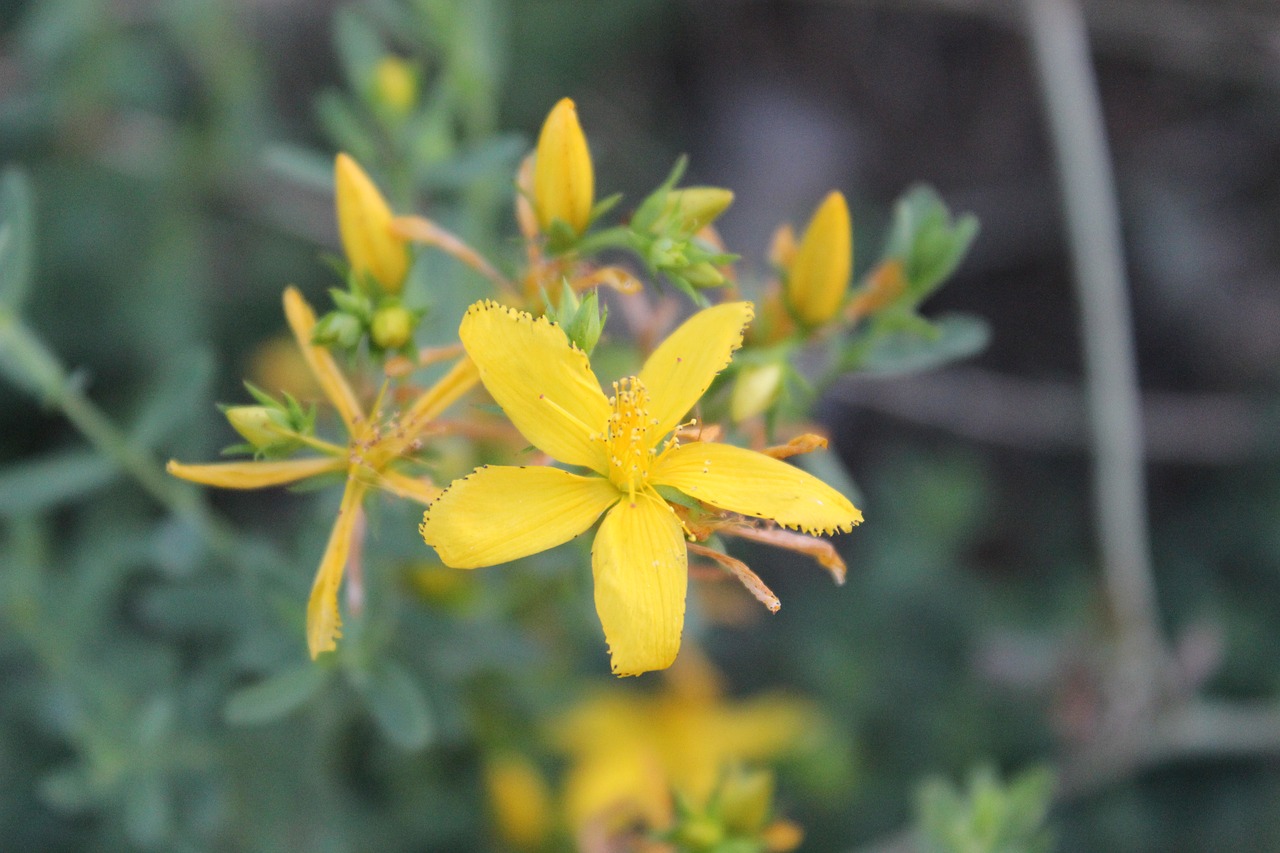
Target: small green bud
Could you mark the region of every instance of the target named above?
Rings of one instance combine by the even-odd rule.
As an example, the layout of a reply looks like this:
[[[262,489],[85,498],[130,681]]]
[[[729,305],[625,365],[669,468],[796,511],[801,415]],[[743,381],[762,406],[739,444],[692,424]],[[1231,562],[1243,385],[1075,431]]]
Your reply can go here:
[[[253,447],[260,450],[281,442],[282,436],[278,428],[280,424],[272,411],[264,406],[234,406],[226,409],[224,413],[231,426]]]
[[[572,316],[564,326],[566,334],[573,343],[589,355],[594,349],[602,333],[607,316],[607,309],[602,311],[596,292],[593,290],[581,300]]]
[[[414,314],[398,303],[380,308],[374,313],[371,323],[371,338],[375,345],[386,350],[396,350],[402,347],[411,339],[415,323]]]
[[[678,241],[668,237],[660,237],[651,244],[648,254],[648,261],[654,269],[671,269],[682,268],[688,263],[685,251],[687,247],[684,241]]]
[[[730,410],[733,421],[739,423],[767,411],[776,401],[782,386],[784,371],[783,367],[778,361],[764,364],[745,366],[738,371],[734,383],[730,405]]]
[[[313,334],[313,343],[324,346],[334,346],[344,349],[354,348],[359,342],[363,333],[363,325],[357,317],[341,311],[334,311],[322,317],[316,324]]]
[[[701,261],[687,267],[680,271],[680,275],[693,286],[700,289],[719,287],[725,283],[725,277],[714,265],[706,261]]]
[[[771,813],[774,790],[774,777],[768,770],[752,770],[738,769],[727,775],[720,792],[720,812],[725,828],[733,835],[756,836],[764,827]]]
[[[724,828],[716,821],[709,817],[700,815],[694,815],[685,820],[676,828],[675,839],[679,843],[697,851],[708,851],[714,848],[724,840],[725,836]]]
[[[668,193],[661,212],[651,229],[656,233],[662,233],[674,228],[685,233],[695,233],[718,218],[734,201],[733,191],[717,187],[695,186],[673,190]]]

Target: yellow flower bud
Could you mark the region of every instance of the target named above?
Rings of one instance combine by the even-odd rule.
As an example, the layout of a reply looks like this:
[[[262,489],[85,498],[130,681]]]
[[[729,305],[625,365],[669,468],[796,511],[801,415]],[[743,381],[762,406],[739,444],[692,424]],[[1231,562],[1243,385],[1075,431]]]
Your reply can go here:
[[[788,271],[786,291],[788,304],[799,320],[809,326],[818,326],[832,319],[839,310],[849,286],[853,255],[851,222],[846,200],[840,192],[834,191],[827,196],[814,213]]]
[[[392,214],[382,194],[353,158],[341,152],[335,162],[336,204],[338,223],[344,250],[354,272],[359,276],[371,276],[387,293],[396,294],[402,290],[409,266],[407,243],[390,230]]]
[[[570,98],[563,98],[553,108],[543,124],[536,149],[533,182],[533,201],[539,224],[545,234],[556,219],[562,220],[578,235],[587,228],[594,199],[594,174],[586,139],[579,124],[574,103]]]
[[[384,105],[393,113],[401,116],[407,114],[416,103],[418,91],[418,80],[411,65],[398,56],[386,56],[375,67],[374,79],[375,95],[378,101]]]
[[[732,421],[739,423],[762,413],[772,406],[780,391],[783,377],[783,366],[776,362],[745,367],[739,371],[735,381],[730,404]]]
[[[734,193],[730,190],[718,187],[702,186],[695,186],[673,190],[668,193],[661,213],[653,228],[655,232],[661,233],[674,223],[689,233],[695,233],[718,218],[734,201]]]
[[[376,309],[371,322],[371,338],[378,347],[389,350],[399,349],[409,341],[413,333],[414,319],[412,313],[399,304]]]
[[[529,850],[539,847],[549,833],[551,816],[551,803],[546,784],[530,761],[518,756],[510,755],[488,761],[484,773],[492,814],[499,836],[506,845],[516,850]]]
[[[279,431],[271,428],[275,423],[269,410],[263,406],[238,406],[227,408],[224,413],[231,426],[253,447],[261,449],[280,442],[282,437]]]

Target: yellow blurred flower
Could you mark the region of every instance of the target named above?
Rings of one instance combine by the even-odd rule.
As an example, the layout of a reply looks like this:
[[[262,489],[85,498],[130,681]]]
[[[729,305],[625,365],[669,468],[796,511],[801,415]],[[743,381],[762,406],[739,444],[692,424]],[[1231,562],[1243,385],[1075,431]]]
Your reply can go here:
[[[588,226],[594,199],[594,173],[588,145],[578,120],[574,103],[570,98],[563,98],[552,108],[542,127],[536,149],[533,174],[533,204],[539,225],[544,233],[548,233],[557,219],[563,221],[577,234],[583,233]]]
[[[554,815],[548,786],[534,765],[523,756],[508,753],[493,757],[485,762],[484,779],[493,818],[498,835],[505,844],[520,851],[536,849],[549,835]]]
[[[271,394],[287,393],[301,401],[316,401],[323,395],[320,388],[301,353],[294,338],[287,333],[260,343],[251,353],[245,373],[251,382]]]
[[[699,658],[690,658],[691,666],[682,661],[660,692],[650,693],[618,688],[600,691],[558,719],[552,731],[553,744],[570,759],[563,790],[566,819],[575,831],[602,820],[616,827],[638,820],[653,828],[666,828],[673,821],[671,791],[676,791],[698,810],[704,808],[727,768],[769,762],[798,749],[805,735],[825,722],[813,704],[785,694],[767,694],[739,701],[723,697],[715,672]],[[738,793],[732,830],[753,831],[766,821],[767,808],[746,789]],[[770,800],[771,790],[755,792]],[[755,778],[743,773],[743,781]]]
[[[800,244],[788,266],[786,280],[786,296],[789,307],[800,321],[810,327],[822,325],[833,318],[839,311],[849,287],[853,254],[851,220],[844,195],[834,190],[821,203],[810,220]]]
[[[396,295],[403,289],[409,266],[408,243],[391,229],[392,213],[385,199],[376,186],[355,160],[345,153],[339,153],[335,160],[336,210],[340,234],[345,253],[353,271],[359,277],[372,277],[385,292]]]
[[[407,114],[416,103],[418,92],[418,80],[412,66],[402,58],[395,56],[387,56],[380,60],[374,70],[374,92],[378,101],[390,109],[393,114],[400,116]]]
[[[440,413],[478,382],[478,376],[472,363],[465,358],[406,408],[387,419],[376,409],[368,415],[328,350],[312,343],[316,315],[297,290],[291,287],[284,291],[285,312],[297,345],[313,377],[341,417],[349,438],[345,447],[307,435],[278,431],[279,439],[291,439],[320,452],[320,456],[276,461],[240,461],[191,466],[171,459],[166,467],[170,474],[197,483],[230,489],[252,489],[282,485],[325,474],[346,473],[346,484],[341,504],[314,582],[307,611],[307,638],[311,657],[334,649],[341,630],[337,594],[357,531],[363,499],[371,488],[428,505],[441,491],[428,482],[396,471],[395,464],[413,449],[421,434]],[[258,423],[260,428],[271,430],[271,423]]]
[[[813,534],[850,530],[863,516],[844,496],[810,474],[762,453],[704,440],[681,444],[672,434],[737,350],[753,311],[750,302],[726,303],[697,312],[653,351],[638,374],[613,384],[614,396],[606,398],[585,354],[570,344],[564,331],[552,322],[489,301],[472,305],[463,319],[459,336],[490,394],[529,442],[560,462],[590,469],[586,477],[550,467],[485,466],[453,484],[426,511],[420,531],[445,564],[463,569],[494,565],[550,549],[586,531],[603,515],[592,549],[595,600],[616,675],[634,675],[669,666],[679,652],[687,584],[686,527],[658,489],[666,487],[722,510],[766,519]]]

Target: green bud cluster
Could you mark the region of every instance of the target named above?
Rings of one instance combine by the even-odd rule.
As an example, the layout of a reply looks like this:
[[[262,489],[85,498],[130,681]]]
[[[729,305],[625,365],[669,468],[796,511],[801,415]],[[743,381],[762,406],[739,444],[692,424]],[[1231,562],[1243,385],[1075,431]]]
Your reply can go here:
[[[422,317],[422,312],[413,310],[405,306],[398,296],[382,296],[376,300],[354,282],[350,290],[331,289],[331,295],[336,307],[317,321],[313,337],[315,344],[349,352],[355,351],[366,338],[377,353],[401,352],[411,346],[414,332]]]
[[[773,815],[774,775],[766,770],[732,767],[724,775],[705,808],[696,808],[680,795],[675,797],[676,814],[673,827],[662,835],[662,840],[672,844],[679,853],[763,853],[770,848],[764,835]]]

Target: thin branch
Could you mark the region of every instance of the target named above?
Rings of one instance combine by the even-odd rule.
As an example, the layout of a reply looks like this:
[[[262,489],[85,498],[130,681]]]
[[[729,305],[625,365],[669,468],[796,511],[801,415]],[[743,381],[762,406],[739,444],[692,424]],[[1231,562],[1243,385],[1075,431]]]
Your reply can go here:
[[[941,430],[976,441],[1035,452],[1078,452],[1089,444],[1082,388],[1070,382],[1023,379],[973,367],[957,367],[945,371],[891,380],[855,376],[840,380],[831,395],[843,404]],[[1279,433],[1273,426],[1266,411],[1238,394],[1147,392],[1141,401],[1147,460],[1200,465],[1236,464],[1261,458],[1273,458],[1280,450],[1280,445],[1269,437]]]
[[[1160,691],[1165,658],[1149,549],[1140,396],[1115,189],[1084,19],[1074,0],[1025,0],[1027,30],[1041,84],[1060,179],[1081,320],[1089,417],[1094,449],[1095,518],[1107,594],[1119,632],[1116,700],[1141,716],[1152,713]]]

